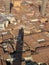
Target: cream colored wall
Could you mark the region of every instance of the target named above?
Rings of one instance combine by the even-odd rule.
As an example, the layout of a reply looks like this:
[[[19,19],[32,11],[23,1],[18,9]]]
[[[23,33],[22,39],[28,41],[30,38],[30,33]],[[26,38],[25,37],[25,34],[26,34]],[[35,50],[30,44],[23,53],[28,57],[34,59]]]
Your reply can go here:
[[[14,6],[14,7],[22,5],[21,4],[21,0],[12,0],[12,2]]]

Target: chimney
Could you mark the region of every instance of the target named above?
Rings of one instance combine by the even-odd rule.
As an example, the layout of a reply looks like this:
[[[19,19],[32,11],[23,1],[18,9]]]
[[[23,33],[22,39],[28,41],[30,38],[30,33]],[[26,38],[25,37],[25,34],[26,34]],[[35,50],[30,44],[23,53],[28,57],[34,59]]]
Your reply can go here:
[[[5,4],[5,13],[9,14],[10,12],[10,0],[4,0]]]
[[[46,13],[45,12],[46,7],[48,0],[42,0],[41,11],[41,15],[44,17]]]

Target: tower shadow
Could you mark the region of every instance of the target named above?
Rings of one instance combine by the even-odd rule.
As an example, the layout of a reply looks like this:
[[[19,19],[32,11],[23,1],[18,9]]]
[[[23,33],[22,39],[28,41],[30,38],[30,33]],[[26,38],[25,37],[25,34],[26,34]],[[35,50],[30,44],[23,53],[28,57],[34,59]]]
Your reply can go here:
[[[23,28],[22,27],[19,31],[17,39],[16,52],[17,50],[16,58],[17,56],[17,65],[21,65],[22,61],[22,56],[23,44],[24,32]]]
[[[10,14],[11,12],[11,11],[13,7],[13,3],[10,3]]]

